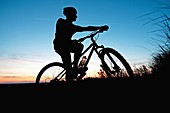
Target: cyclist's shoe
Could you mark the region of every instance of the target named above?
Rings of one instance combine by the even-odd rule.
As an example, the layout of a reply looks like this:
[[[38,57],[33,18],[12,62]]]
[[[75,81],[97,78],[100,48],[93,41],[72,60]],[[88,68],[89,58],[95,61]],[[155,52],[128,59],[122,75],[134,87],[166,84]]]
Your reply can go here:
[[[81,74],[76,78],[79,80],[83,78],[86,74],[86,72],[88,69],[88,67],[82,67],[84,68],[79,68],[78,70],[78,74]]]
[[[78,73],[82,73],[87,71],[88,69],[88,67],[82,67],[84,68],[79,68],[78,71]]]
[[[84,71],[87,71],[88,69],[88,67],[84,67]]]

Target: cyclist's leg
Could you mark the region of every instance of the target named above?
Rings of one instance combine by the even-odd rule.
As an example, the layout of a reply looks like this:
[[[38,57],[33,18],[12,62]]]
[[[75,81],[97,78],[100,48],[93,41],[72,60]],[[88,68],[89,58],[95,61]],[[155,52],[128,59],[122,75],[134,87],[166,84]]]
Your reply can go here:
[[[78,63],[81,56],[82,50],[83,52],[83,46],[84,48],[83,44],[77,43],[72,43],[71,50],[71,52],[75,53],[74,54],[74,58],[73,71],[74,78],[77,78],[78,73],[77,69],[78,71]]]
[[[79,74],[78,79],[82,79],[86,74],[86,72],[88,69],[88,67],[82,67],[84,68],[80,68],[79,67],[78,72],[80,75]]]
[[[64,48],[60,46],[56,46],[58,45],[54,46],[55,52],[59,54],[61,57],[64,67],[66,70],[66,81],[73,80],[72,71],[72,67],[71,58],[70,49],[68,48],[70,48],[69,44],[68,46],[64,46]]]
[[[66,81],[74,80],[73,79],[73,78],[71,74],[72,70],[71,57],[70,51],[67,49],[63,49],[59,48],[61,49],[57,51],[57,52],[61,57],[63,64],[66,70]]]
[[[72,66],[77,68],[79,60],[81,56],[82,50],[83,52],[84,45],[80,43],[74,41],[72,42],[70,48],[71,46],[70,50],[71,49],[70,51],[74,53],[74,66]]]

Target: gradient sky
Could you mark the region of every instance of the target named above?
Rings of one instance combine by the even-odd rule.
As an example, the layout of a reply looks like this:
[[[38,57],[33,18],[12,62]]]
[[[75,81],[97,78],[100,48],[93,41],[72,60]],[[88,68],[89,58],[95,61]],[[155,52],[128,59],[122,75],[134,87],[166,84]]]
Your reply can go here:
[[[74,6],[78,11],[78,17],[76,22],[73,23],[83,26],[94,25],[98,26],[103,25],[107,25],[111,28],[102,34],[99,35],[98,43],[106,46],[111,47],[119,51],[127,60],[131,66],[138,65],[146,64],[150,61],[152,52],[154,52],[156,48],[152,39],[150,38],[154,37],[154,33],[148,33],[156,28],[156,27],[152,25],[143,25],[148,21],[146,17],[138,18],[143,15],[152,11],[158,10],[159,5],[163,2],[168,3],[168,0],[159,1],[157,0],[0,0],[0,83],[11,82],[25,82],[34,81],[38,73],[43,66],[48,63],[55,61],[61,61],[60,56],[54,52],[52,42],[54,38],[56,20],[61,17],[61,18],[65,18],[62,13],[64,7],[69,6]],[[75,34],[73,38],[78,39],[76,38],[82,37],[90,33],[89,31],[84,33],[79,33]],[[91,64],[95,65],[97,61],[93,57]],[[86,40],[83,44],[86,46],[90,42]]]

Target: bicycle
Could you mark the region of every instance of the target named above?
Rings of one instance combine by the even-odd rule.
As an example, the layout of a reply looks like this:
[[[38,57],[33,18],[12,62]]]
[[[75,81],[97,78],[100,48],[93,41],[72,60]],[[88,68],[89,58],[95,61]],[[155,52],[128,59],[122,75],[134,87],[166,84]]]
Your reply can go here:
[[[95,31],[84,37],[77,40],[80,44],[81,43],[86,39],[90,38],[91,39],[91,43],[88,45],[86,49],[84,49],[81,55],[81,58],[86,52],[90,51],[87,58],[85,65],[86,68],[83,69],[89,69],[88,68],[88,64],[92,56],[94,51],[95,51],[97,55],[101,62],[101,64],[100,66],[104,71],[107,78],[116,77],[131,77],[134,75],[131,67],[124,57],[117,51],[115,49],[107,47],[105,47],[102,45],[99,46],[96,42],[97,38],[95,41],[94,36],[102,32],[99,30]],[[63,63],[59,62],[51,62],[43,67],[38,74],[36,78],[36,83],[50,83],[51,80],[56,81],[66,81],[65,79],[66,71],[64,67]],[[77,80],[82,80],[83,76],[78,79]],[[86,74],[83,75],[86,76]],[[73,64],[74,60],[72,63]],[[79,75],[81,74],[80,72]],[[84,70],[86,71],[88,70]],[[77,77],[78,78],[78,74]]]

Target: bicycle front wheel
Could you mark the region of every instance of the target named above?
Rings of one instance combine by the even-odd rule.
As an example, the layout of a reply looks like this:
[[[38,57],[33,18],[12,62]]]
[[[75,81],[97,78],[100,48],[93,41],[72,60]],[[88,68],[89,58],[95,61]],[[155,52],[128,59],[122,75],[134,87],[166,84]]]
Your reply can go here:
[[[51,63],[50,63],[43,67],[38,74],[36,78],[36,81],[34,82],[39,83],[49,83],[51,80],[62,81],[62,80],[65,81],[65,72],[66,72],[64,68],[64,65],[61,63],[57,62],[53,62]]]
[[[121,54],[115,50],[111,48],[104,48],[101,52],[101,57],[103,70],[105,71],[107,77],[132,77],[133,75],[133,70],[132,70],[130,65],[129,64]]]

